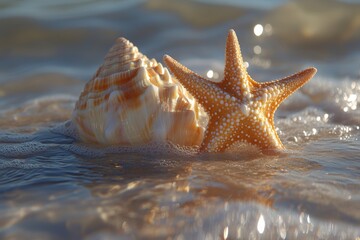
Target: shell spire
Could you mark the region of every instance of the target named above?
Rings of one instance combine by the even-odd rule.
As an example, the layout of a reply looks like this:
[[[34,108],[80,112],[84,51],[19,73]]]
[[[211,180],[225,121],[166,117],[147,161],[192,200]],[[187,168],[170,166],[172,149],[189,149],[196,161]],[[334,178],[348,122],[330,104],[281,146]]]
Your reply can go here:
[[[149,59],[138,50],[131,42],[124,38],[118,38],[105,57],[104,62],[99,68],[91,80],[87,83],[76,104],[72,117],[74,123],[82,141],[104,144],[139,145],[155,142],[171,142],[178,145],[189,146],[199,146],[202,141],[207,121],[207,115],[200,106],[175,78],[170,75],[169,71],[154,59]]]

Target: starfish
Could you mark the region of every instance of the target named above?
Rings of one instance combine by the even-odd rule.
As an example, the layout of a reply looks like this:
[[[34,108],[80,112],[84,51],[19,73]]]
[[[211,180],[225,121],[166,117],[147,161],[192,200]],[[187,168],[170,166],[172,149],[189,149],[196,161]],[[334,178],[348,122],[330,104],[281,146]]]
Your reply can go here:
[[[268,82],[257,82],[250,77],[247,71],[243,61],[237,37],[235,31],[231,29],[228,34],[226,45],[224,79],[218,83],[210,81],[200,76],[179,63],[168,55],[163,56],[166,64],[178,80],[194,97],[203,107],[209,116],[209,121],[204,138],[200,147],[200,151],[207,152],[222,152],[237,142],[242,142],[256,146],[264,153],[272,153],[285,148],[277,135],[274,123],[274,114],[280,103],[314,76],[317,70],[314,68],[309,68],[290,76],[281,79]]]

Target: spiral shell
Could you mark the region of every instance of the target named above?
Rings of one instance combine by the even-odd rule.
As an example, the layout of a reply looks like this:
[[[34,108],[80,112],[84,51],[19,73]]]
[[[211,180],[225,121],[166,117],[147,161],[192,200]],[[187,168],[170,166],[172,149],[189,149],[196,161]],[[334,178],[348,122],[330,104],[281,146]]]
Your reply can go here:
[[[176,79],[169,74],[168,70],[154,59],[149,60],[146,56],[139,52],[137,47],[124,38],[117,38],[115,45],[109,50],[104,62],[97,71],[95,75],[86,85],[77,102],[72,116],[72,120],[82,141],[104,144],[137,145],[152,143],[162,143],[171,142],[178,145],[189,146],[197,146],[201,144],[207,122],[207,115],[201,107]]]

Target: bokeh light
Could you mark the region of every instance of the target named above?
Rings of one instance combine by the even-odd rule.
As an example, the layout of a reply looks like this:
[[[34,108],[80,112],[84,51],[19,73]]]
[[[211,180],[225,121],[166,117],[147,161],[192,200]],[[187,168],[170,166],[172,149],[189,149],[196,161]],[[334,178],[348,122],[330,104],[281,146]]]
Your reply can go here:
[[[263,33],[264,28],[263,27],[261,24],[256,24],[254,27],[254,34],[257,36],[261,36]]]

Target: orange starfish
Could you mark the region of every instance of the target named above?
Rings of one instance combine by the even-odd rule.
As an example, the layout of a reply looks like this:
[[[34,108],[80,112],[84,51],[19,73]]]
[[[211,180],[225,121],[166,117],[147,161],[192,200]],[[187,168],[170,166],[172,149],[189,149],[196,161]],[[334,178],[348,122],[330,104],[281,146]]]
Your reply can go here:
[[[317,70],[314,68],[309,68],[293,75],[282,79],[263,83],[256,82],[248,74],[242,58],[240,48],[235,31],[230,29],[228,36],[226,46],[226,60],[224,74],[224,79],[218,83],[212,82],[203,78],[187,68],[169,56],[165,55],[164,60],[171,71],[179,81],[196,99],[204,108],[209,116],[209,121],[200,151],[215,152],[222,152],[232,145],[237,142],[244,142],[258,147],[262,152],[271,152],[284,148],[276,132],[274,124],[274,114],[280,103],[314,76]]]

